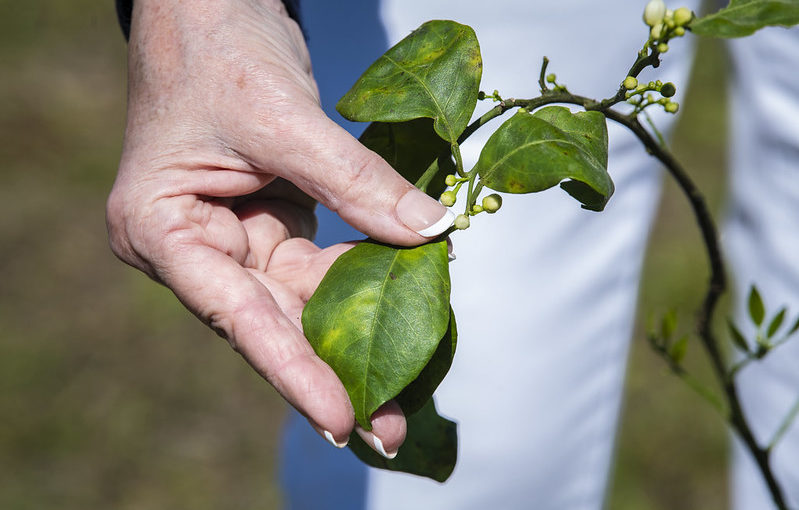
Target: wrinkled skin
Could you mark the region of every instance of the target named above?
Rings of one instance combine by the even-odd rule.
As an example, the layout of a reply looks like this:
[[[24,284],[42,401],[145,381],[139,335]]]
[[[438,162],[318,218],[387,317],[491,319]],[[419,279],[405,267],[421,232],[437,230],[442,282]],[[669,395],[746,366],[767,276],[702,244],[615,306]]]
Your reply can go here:
[[[124,147],[117,179],[108,200],[107,218],[111,247],[116,255],[171,289],[186,307],[223,337],[321,433],[327,430],[337,443],[345,442],[354,426],[353,411],[344,388],[331,369],[317,357],[301,332],[301,310],[334,259],[349,247],[345,244],[321,250],[310,242],[315,230],[314,200],[321,201],[367,235],[399,245],[414,245],[426,241],[407,220],[408,202],[434,216],[438,209],[386,164],[322,114],[302,34],[277,0],[245,1],[206,0],[195,2],[136,0],[129,49],[129,105]],[[399,407],[391,401],[373,415],[373,430],[389,453],[397,449],[405,437],[405,422]],[[372,445],[371,432],[357,431]]]

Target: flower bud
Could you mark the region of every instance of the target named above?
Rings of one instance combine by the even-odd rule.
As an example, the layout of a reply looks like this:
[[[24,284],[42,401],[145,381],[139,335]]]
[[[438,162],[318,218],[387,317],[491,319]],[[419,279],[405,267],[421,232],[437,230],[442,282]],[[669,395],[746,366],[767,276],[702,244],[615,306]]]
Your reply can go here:
[[[662,23],[664,19],[666,11],[666,6],[663,0],[650,0],[646,6],[643,16],[643,20],[648,26],[653,27]]]
[[[673,97],[676,92],[676,88],[674,84],[670,82],[666,82],[668,83],[663,84],[660,90],[661,95],[664,97]]]
[[[660,43],[659,45],[658,43],[657,49],[659,53],[666,53],[669,49],[669,47],[667,43]]]
[[[650,36],[652,40],[659,40],[663,35],[664,29],[664,25],[661,23],[657,24],[651,28],[650,32]]]
[[[673,11],[671,10],[666,10],[665,16],[664,17],[664,21],[666,25],[669,29],[671,29],[675,27],[675,23],[673,17]]]
[[[681,26],[677,26],[674,30],[674,35],[678,37],[681,37],[685,35],[685,29]]]
[[[664,108],[666,112],[671,113],[676,113],[679,109],[679,104],[675,102],[671,102],[667,104],[666,104]]]
[[[546,76],[546,82],[554,84],[556,81],[556,75],[553,73],[551,73]]]
[[[445,184],[448,186],[453,186],[457,183],[456,176],[452,174],[450,174],[445,177]]]
[[[502,203],[502,197],[497,194],[492,194],[485,196],[482,200],[482,209],[489,213],[493,213],[497,211],[501,207]]]
[[[472,206],[472,214],[477,214],[483,212],[484,208],[480,205],[475,204],[475,205]]]
[[[450,190],[443,192],[440,198],[440,201],[444,206],[449,207],[453,206],[456,201],[456,194]]]
[[[623,87],[627,90],[631,90],[635,89],[638,85],[638,80],[634,77],[631,76],[627,76],[623,82]]]
[[[685,7],[682,7],[675,10],[673,17],[675,24],[679,27],[686,25],[692,21],[694,14],[691,10]]]
[[[457,229],[462,230],[467,229],[470,225],[470,221],[469,217],[464,214],[461,214],[456,217],[454,221],[454,225]]]

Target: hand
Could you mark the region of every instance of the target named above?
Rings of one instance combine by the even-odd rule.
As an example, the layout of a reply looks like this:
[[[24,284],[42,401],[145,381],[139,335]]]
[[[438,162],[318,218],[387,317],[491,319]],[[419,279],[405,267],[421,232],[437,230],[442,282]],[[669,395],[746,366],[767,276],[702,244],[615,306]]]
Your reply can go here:
[[[322,251],[308,241],[314,234],[313,199],[319,200],[367,235],[397,245],[417,245],[442,232],[452,221],[445,208],[413,187],[381,159],[332,122],[321,111],[302,34],[277,0],[180,2],[176,0],[136,0],[129,47],[129,104],[124,146],[118,176],[108,201],[107,214],[111,247],[119,257],[169,287],[191,311],[221,335],[331,443],[344,444],[354,426],[353,412],[344,387],[329,367],[317,357],[301,332],[300,312],[331,263],[349,246],[339,245]],[[406,421],[393,401],[372,416],[373,433],[357,430],[380,453],[395,452],[404,439]]]

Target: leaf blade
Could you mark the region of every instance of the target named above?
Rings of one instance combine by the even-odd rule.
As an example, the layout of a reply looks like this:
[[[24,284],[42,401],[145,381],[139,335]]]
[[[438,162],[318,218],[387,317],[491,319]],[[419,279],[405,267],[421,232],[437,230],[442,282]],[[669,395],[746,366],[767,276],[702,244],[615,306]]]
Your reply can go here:
[[[765,307],[761,296],[757,288],[753,285],[750,289],[748,300],[748,309],[750,318],[755,325],[761,326],[765,317]]]
[[[727,319],[728,330],[729,330],[731,339],[735,346],[745,353],[751,353],[750,348],[745,338],[738,328],[731,319]]]
[[[787,308],[783,307],[772,319],[769,324],[767,328],[767,338],[772,338],[780,328],[785,318],[787,312]]]
[[[748,36],[760,29],[769,26],[777,26],[788,27],[799,23],[799,3],[793,0],[731,0],[728,6],[716,12],[694,20],[690,25],[690,29],[697,35],[714,37],[731,38]]]
[[[592,210],[602,210],[613,192],[614,186],[607,172],[607,129],[604,116],[598,112],[581,112],[573,115],[566,107],[550,106],[531,114],[522,110],[506,121],[489,139],[483,149],[476,165],[482,183],[493,190],[512,193],[528,193],[542,191],[569,179],[560,185],[568,192],[582,202],[584,208]]]
[[[433,399],[430,399],[420,411],[407,418],[407,432],[405,441],[399,449],[396,457],[390,460],[381,456],[364,443],[360,436],[353,433],[348,446],[360,460],[373,467],[395,471],[404,472],[426,477],[442,483],[449,478],[457,461],[457,424],[440,416],[437,412]]]
[[[396,396],[416,378],[429,361],[449,326],[450,314],[449,302],[450,286],[446,242],[441,241],[412,248],[397,248],[370,241],[364,241],[342,255],[336,260],[303,310],[302,321],[304,332],[315,351],[336,373],[346,388],[359,423],[367,430],[371,429],[370,416],[379,406]]]
[[[454,313],[450,311],[450,325],[430,360],[417,377],[399,393],[396,399],[406,417],[418,412],[431,398],[451,367],[457,343],[457,328]]]
[[[359,121],[402,122],[422,117],[433,118],[436,134],[453,144],[467,126],[476,105],[482,71],[482,61],[479,44],[473,30],[468,26],[445,20],[435,20],[425,23],[375,61],[339,101],[336,108],[348,120]]]
[[[445,175],[456,172],[450,149],[451,145],[435,133],[431,119],[421,118],[403,122],[372,122],[358,139],[362,144],[379,155],[409,182],[414,183],[418,180],[431,164],[437,164],[438,168],[436,175],[424,190],[436,199],[446,187],[444,181]]]

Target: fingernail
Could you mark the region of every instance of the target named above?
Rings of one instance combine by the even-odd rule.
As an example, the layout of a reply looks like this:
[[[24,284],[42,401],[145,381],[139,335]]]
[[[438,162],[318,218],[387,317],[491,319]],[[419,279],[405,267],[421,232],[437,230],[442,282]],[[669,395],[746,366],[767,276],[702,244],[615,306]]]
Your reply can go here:
[[[395,451],[390,453],[386,451],[382,442],[377,436],[373,434],[373,443],[376,450],[379,453],[384,457],[390,460],[396,457],[398,451]]]
[[[448,236],[446,240],[447,241],[448,257],[448,261],[450,262],[455,261],[457,257],[454,253],[454,248],[451,240]]]
[[[323,434],[326,440],[331,444],[337,448],[343,448],[347,446],[348,442],[348,440],[341,443],[336,442],[331,432],[324,430]]]
[[[451,226],[456,215],[440,203],[417,189],[410,189],[398,202],[396,208],[399,219],[408,227],[424,237],[435,237]]]

